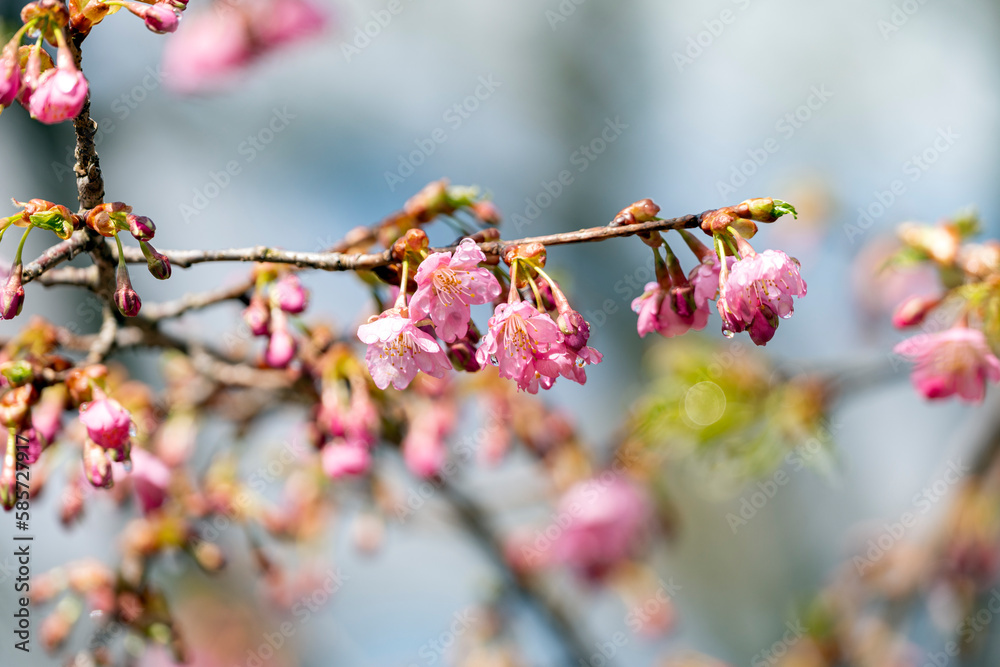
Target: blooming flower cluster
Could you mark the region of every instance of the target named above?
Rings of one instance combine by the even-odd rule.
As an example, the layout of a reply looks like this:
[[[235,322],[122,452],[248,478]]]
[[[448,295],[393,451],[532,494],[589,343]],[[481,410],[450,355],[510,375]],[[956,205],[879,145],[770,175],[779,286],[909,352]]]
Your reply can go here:
[[[906,298],[895,311],[891,322],[898,328],[921,327],[924,331],[897,344],[893,352],[915,363],[911,378],[916,390],[928,399],[942,399],[955,396],[972,403],[981,403],[985,396],[987,384],[1000,381],[1000,362],[995,353],[996,340],[1000,340],[1000,294],[995,287],[1000,271],[1000,243],[993,241],[981,244],[963,242],[978,231],[978,222],[969,216],[935,226],[905,224],[898,230],[903,247],[889,263],[903,266],[927,263],[938,267],[943,283],[942,290],[933,294],[919,294]]]
[[[84,34],[107,16],[123,7],[143,20],[149,29],[160,34],[177,30],[181,11],[187,6],[187,0],[144,0],[140,2],[128,0],[83,0],[66,5],[56,0],[37,0],[26,5],[21,12],[22,26],[0,50],[0,112],[18,100],[35,120],[48,124],[62,123],[80,114],[89,92],[88,82],[79,69],[66,32],[69,26]],[[46,42],[56,48],[55,60],[42,46]],[[34,44],[21,45],[27,36],[36,38]]]
[[[403,260],[402,288],[394,305],[359,328],[357,337],[368,346],[366,361],[376,385],[383,389],[392,384],[397,390],[407,387],[419,371],[440,379],[454,366],[472,372],[490,364],[498,366],[501,377],[515,380],[519,388],[535,394],[539,388],[550,388],[559,376],[581,383],[586,381],[584,366],[601,361],[600,353],[586,345],[589,335],[589,324],[571,307],[556,283],[544,273],[545,248],[537,244],[507,248],[503,258],[511,268],[507,300],[497,303],[483,339],[470,321],[470,306],[495,302],[503,290],[495,272],[480,266],[488,260],[473,238],[463,239],[453,252],[427,253],[427,237],[420,229],[411,229],[394,247]],[[406,304],[407,274],[410,264],[417,265],[414,294]],[[520,290],[531,288],[535,304],[523,300]],[[558,321],[548,313],[555,311]]]
[[[316,6],[306,0],[251,0],[237,3],[217,2],[208,10],[191,16],[173,38],[169,40],[165,49],[163,65],[167,85],[178,92],[189,94],[210,92],[266,54],[290,44],[315,35],[323,30],[327,21],[325,14]]]
[[[767,250],[758,254],[746,240],[756,233],[756,222],[770,222],[795,210],[787,203],[771,199],[758,199],[711,212],[701,220],[701,228],[713,237],[715,253],[685,230],[678,230],[685,242],[700,262],[689,274],[685,275],[674,253],[659,233],[644,239],[654,252],[657,280],[646,285],[644,293],[632,302],[632,308],[639,316],[637,328],[641,337],[653,331],[669,337],[703,329],[709,317],[708,303],[714,299],[723,322],[723,333],[728,337],[745,330],[756,345],[765,345],[774,335],[780,318],[790,317],[793,311],[792,297],[806,296],[806,285],[800,276],[798,263],[781,251]],[[621,212],[615,223],[640,222],[654,219],[659,209],[649,200],[642,200]],[[659,254],[660,246],[664,249],[666,260]]]

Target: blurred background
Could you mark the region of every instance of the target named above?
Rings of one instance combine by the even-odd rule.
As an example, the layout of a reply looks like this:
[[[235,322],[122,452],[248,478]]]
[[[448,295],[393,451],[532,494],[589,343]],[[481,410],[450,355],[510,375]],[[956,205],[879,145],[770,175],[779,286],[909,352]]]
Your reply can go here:
[[[799,259],[809,292],[766,350],[785,369],[850,366],[884,359],[901,336],[888,326],[888,312],[857,269],[860,253],[906,220],[934,221],[973,205],[991,234],[997,230],[1000,129],[1000,10],[994,2],[967,0],[796,2],[790,0],[618,1],[401,2],[401,10],[369,37],[362,31],[387,4],[380,0],[322,0],[332,22],[325,36],[272,55],[216,95],[187,97],[172,93],[159,65],[164,41],[123,13],[104,22],[86,43],[84,55],[108,200],[124,200],[158,223],[158,248],[217,248],[260,244],[319,251],[354,226],[373,222],[393,211],[429,181],[444,177],[488,190],[505,217],[505,239],[604,225],[629,202],[651,196],[670,217],[772,195],[796,204],[801,215],[763,228],[753,245],[780,248]],[[796,605],[825,584],[834,568],[913,504],[913,497],[977,447],[986,408],[925,403],[911,390],[904,366],[891,379],[844,396],[834,410],[832,456],[821,466],[788,471],[789,483],[747,526],[734,532],[727,518],[757,486],[714,483],[697,469],[680,467],[667,482],[678,507],[678,535],[655,563],[662,580],[676,583],[676,629],[661,639],[635,635],[618,597],[567,585],[565,594],[594,647],[622,631],[618,664],[651,665],[663,654],[694,648],[735,665],[753,665],[796,619]],[[431,511],[404,525],[389,525],[384,546],[373,557],[359,555],[341,522],[312,556],[339,568],[346,581],[271,664],[410,667],[445,660],[421,652],[494,585],[495,568],[453,524]],[[630,301],[639,295],[650,252],[631,239],[552,249],[548,258],[573,303],[594,325],[591,343],[606,355],[584,387],[563,383],[547,396],[570,413],[597,449],[605,443],[642,391],[646,354],[655,341],[637,339]],[[34,124],[15,106],[0,121],[0,189],[4,196],[73,202],[71,127]],[[39,530],[32,568],[39,572],[85,554],[112,559],[119,522],[110,503],[67,532],[58,525],[53,494],[32,506]],[[498,468],[471,471],[461,480],[511,520],[546,519],[545,492],[528,461],[516,456]],[[304,278],[313,295],[311,312],[350,328],[370,314],[364,291],[351,276],[311,273]],[[25,310],[86,331],[94,330],[100,315],[89,296],[30,285]],[[151,301],[245,276],[246,266],[205,265],[175,272],[167,284],[137,275],[137,290]],[[213,596],[203,581],[176,581],[205,595],[200,611],[254,604],[244,563],[234,562]],[[515,629],[532,665],[566,664],[542,625],[526,609]],[[239,311],[228,305],[179,322],[212,335],[232,331]],[[292,422],[279,420],[255,435],[248,466],[273,456]],[[753,346],[744,337],[725,342],[715,313],[704,333],[738,355]],[[956,664],[995,665],[1000,658],[1000,624],[977,659]],[[154,354],[123,354],[136,373],[156,374]],[[914,533],[930,531],[948,503],[940,502],[920,522]],[[3,664],[52,665],[54,659],[34,652]],[[206,458],[227,435],[201,433]],[[268,620],[245,611],[248,621],[267,631]],[[32,256],[45,247],[40,234],[29,242]],[[14,16],[21,3],[5,0],[5,16]],[[917,625],[910,637],[933,646]],[[0,616],[13,608],[5,587]],[[239,173],[220,178],[234,160]],[[564,169],[573,180],[555,188]]]

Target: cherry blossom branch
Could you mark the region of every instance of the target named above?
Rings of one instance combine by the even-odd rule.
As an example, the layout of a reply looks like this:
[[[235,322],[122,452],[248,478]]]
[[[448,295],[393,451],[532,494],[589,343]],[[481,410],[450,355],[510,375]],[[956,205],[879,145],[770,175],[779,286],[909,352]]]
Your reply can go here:
[[[370,270],[391,264],[395,261],[389,249],[378,253],[306,252],[288,251],[262,246],[217,250],[160,250],[168,258],[173,266],[187,268],[199,263],[212,262],[268,262],[288,264],[301,268],[310,268],[331,271],[355,271]],[[595,227],[568,232],[510,240],[480,242],[478,246],[487,256],[500,256],[507,247],[536,243],[547,246],[603,241],[612,238],[624,237],[651,232],[698,227],[703,216],[712,211],[703,213],[628,225]],[[127,263],[145,263],[146,259],[138,248],[125,248],[125,258]],[[441,248],[431,248],[428,252],[454,251],[456,244]]]
[[[202,309],[221,302],[243,298],[253,286],[254,282],[251,277],[236,284],[207,292],[187,294],[177,299],[161,303],[153,303],[143,304],[142,315],[146,320],[153,322],[177,317],[189,311]]]

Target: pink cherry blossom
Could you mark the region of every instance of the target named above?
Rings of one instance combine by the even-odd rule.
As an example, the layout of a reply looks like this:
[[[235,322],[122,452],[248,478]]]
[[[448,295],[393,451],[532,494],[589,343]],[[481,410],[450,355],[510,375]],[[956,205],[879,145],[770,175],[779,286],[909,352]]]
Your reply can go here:
[[[110,398],[101,398],[80,406],[80,420],[86,428],[90,439],[103,449],[115,452],[119,461],[127,459],[127,446],[131,437],[132,420],[131,415],[118,401]]]
[[[28,103],[28,109],[32,117],[46,124],[55,124],[74,118],[79,114],[88,95],[88,84],[83,74],[76,67],[68,50],[60,48],[57,57],[57,66],[42,73],[32,91]]]
[[[0,55],[0,107],[10,106],[16,99],[20,91],[21,83],[21,69],[17,46],[12,41]]]
[[[916,365],[910,377],[917,390],[929,399],[941,399],[956,394],[967,402],[980,403],[985,395],[987,381],[1000,382],[1000,362],[990,349],[985,336],[980,330],[964,327],[954,327],[945,331],[918,335],[901,342],[895,346],[894,352],[914,361]]]
[[[17,450],[25,452],[25,456],[20,459],[27,465],[34,464],[40,456],[43,450],[43,443],[38,432],[33,428],[28,428],[21,432],[17,440]]]
[[[578,483],[569,489],[558,502],[557,515],[565,527],[553,545],[553,560],[563,562],[588,579],[598,579],[607,573],[612,567],[628,558],[637,548],[650,509],[646,500],[632,484],[619,475],[609,472],[598,478]]]
[[[501,288],[495,276],[487,269],[479,268],[479,263],[485,261],[485,255],[472,239],[464,239],[454,253],[443,252],[429,255],[420,265],[415,275],[415,281],[418,286],[409,304],[412,317],[417,321],[429,316],[439,337],[446,342],[453,342],[467,333],[470,316],[470,304],[486,304],[500,295]]]
[[[143,19],[146,26],[150,31],[161,34],[176,32],[180,21],[180,15],[174,7],[165,2],[159,2],[149,5],[138,2],[125,2],[124,5],[130,12]]]
[[[358,328],[358,338],[368,346],[366,361],[370,373],[376,385],[383,390],[391,383],[393,387],[400,390],[406,388],[420,370],[434,377],[442,378],[451,367],[442,345],[430,335],[416,327],[405,308],[389,309]]]
[[[794,309],[792,296],[802,297],[806,295],[806,285],[800,276],[798,263],[780,251],[768,250],[761,253],[753,252],[732,263],[726,274],[722,276],[717,307],[723,319],[723,333],[729,337],[738,332],[747,331],[756,345],[764,345],[772,338],[778,325],[778,318],[789,318]]]
[[[327,22],[327,17],[318,7],[304,0],[270,0],[253,5],[252,20],[253,30],[257,43],[268,49],[272,49],[316,35],[323,31]]]
[[[126,478],[131,478],[134,490],[144,514],[148,513],[162,506],[167,496],[167,491],[171,477],[170,469],[163,461],[153,454],[145,450],[137,448],[131,452],[131,468],[121,463],[112,463],[112,473],[115,482],[119,482]]]
[[[174,90],[184,94],[209,92],[247,66],[254,56],[252,36],[247,28],[247,19],[236,9],[224,5],[186,18],[184,24],[167,40],[163,54],[163,67],[165,84]]]
[[[419,411],[410,422],[409,429],[402,443],[403,455],[408,468],[415,474],[422,477],[431,477],[439,473],[446,460],[446,448],[444,439],[454,428],[456,419],[455,408],[444,402],[436,402],[424,409]]]
[[[84,443],[83,454],[83,465],[86,477],[92,486],[99,488],[110,488],[113,484],[111,464],[105,449],[93,441],[89,440]]]
[[[293,274],[287,274],[273,285],[271,292],[271,301],[279,308],[289,314],[298,314],[306,310],[308,299],[308,293],[303,287],[298,277]]]
[[[523,301],[512,303],[503,303],[497,306],[489,322],[489,329],[477,353],[477,361],[484,366],[495,358],[501,377],[517,379],[520,385],[524,379],[535,376],[538,353],[544,353],[548,345],[559,342],[562,336],[557,325],[549,315],[541,313],[532,305]]]
[[[278,369],[287,367],[294,358],[297,350],[297,342],[286,326],[281,326],[273,329],[268,340],[268,344],[265,353],[264,360],[267,366]]]
[[[366,473],[372,464],[369,449],[365,446],[348,442],[341,441],[326,443],[321,452],[321,462],[323,471],[329,478],[334,480],[349,476],[357,476]]]

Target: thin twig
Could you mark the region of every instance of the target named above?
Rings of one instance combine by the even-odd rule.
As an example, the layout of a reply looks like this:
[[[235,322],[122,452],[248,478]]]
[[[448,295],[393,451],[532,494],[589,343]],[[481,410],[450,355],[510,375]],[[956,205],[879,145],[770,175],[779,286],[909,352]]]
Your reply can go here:
[[[463,527],[483,548],[497,567],[503,572],[509,585],[525,601],[541,613],[560,640],[570,659],[570,664],[589,664],[590,654],[586,643],[577,630],[567,611],[532,581],[520,576],[511,569],[503,554],[504,550],[501,540],[494,532],[485,511],[474,501],[445,480],[440,486],[442,495],[455,512]]]
[[[197,263],[230,261],[247,262],[268,262],[289,264],[302,268],[311,268],[332,271],[356,271],[369,270],[388,265],[394,261],[391,250],[374,253],[356,254],[288,251],[262,246],[258,247],[215,250],[160,250],[168,258],[173,266],[187,268]],[[583,229],[575,231],[506,241],[490,241],[477,244],[486,255],[500,256],[506,248],[531,243],[537,243],[547,246],[603,241],[611,238],[624,237],[649,232],[698,227],[702,215],[686,215],[680,217],[615,227],[605,226]],[[126,247],[125,258],[128,263],[146,263],[145,258],[138,248]],[[455,250],[456,245],[442,248],[432,248],[428,252],[439,252]]]

